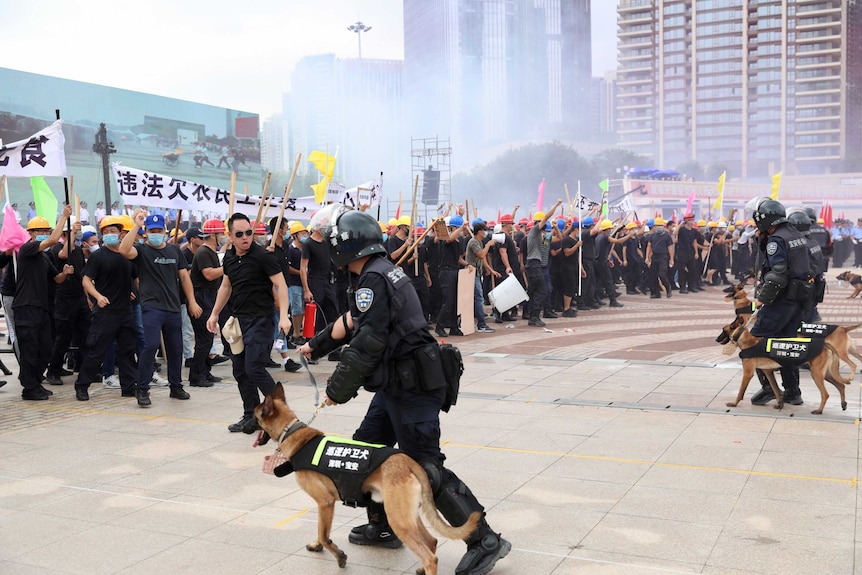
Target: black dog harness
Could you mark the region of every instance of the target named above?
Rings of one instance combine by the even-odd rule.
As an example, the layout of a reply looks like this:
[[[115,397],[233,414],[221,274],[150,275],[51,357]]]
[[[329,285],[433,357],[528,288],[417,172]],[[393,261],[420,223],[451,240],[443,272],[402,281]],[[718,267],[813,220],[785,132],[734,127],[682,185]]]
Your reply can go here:
[[[765,338],[752,347],[740,351],[738,356],[742,359],[758,357],[767,357],[782,365],[800,365],[808,361],[812,357],[816,357],[824,348],[824,338],[800,338]]]

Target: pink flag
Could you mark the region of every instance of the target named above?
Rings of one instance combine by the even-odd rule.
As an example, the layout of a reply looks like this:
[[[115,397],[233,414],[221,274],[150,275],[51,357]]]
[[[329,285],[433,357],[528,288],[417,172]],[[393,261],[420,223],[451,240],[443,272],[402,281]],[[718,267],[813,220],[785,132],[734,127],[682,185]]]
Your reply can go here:
[[[27,231],[23,229],[17,221],[12,207],[7,203],[4,210],[4,215],[2,228],[0,228],[0,251],[6,251],[13,248],[17,254],[21,246],[30,240],[30,236]]]
[[[695,199],[695,191],[692,191],[689,196],[687,202],[686,210],[684,215],[693,214],[693,203]]]
[[[545,179],[543,178],[542,182],[538,185],[538,190],[537,211],[541,211],[543,203],[545,187]]]

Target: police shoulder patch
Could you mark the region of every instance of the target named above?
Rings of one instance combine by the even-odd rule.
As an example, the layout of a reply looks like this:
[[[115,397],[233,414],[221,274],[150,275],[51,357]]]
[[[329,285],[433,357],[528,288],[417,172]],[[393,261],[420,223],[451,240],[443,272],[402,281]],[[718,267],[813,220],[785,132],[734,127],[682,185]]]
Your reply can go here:
[[[355,293],[355,302],[359,311],[363,313],[369,309],[373,302],[374,296],[374,292],[369,288],[359,288]]]
[[[766,253],[769,255],[773,255],[777,252],[778,246],[777,242],[769,242],[766,247]]]

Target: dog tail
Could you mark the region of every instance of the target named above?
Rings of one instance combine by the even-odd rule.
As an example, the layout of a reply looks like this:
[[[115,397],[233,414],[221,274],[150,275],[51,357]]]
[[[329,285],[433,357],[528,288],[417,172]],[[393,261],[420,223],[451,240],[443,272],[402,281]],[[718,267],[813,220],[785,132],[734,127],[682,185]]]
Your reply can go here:
[[[862,323],[852,325],[848,326],[844,326],[844,329],[848,332],[858,329],[858,328],[862,327]]]
[[[471,514],[464,525],[457,527],[449,525],[439,513],[436,507],[432,494],[430,483],[427,475],[423,469],[417,465],[412,471],[419,482],[421,486],[421,507],[428,524],[435,532],[448,539],[457,540],[465,540],[475,531],[482,516],[480,512],[476,511]]]

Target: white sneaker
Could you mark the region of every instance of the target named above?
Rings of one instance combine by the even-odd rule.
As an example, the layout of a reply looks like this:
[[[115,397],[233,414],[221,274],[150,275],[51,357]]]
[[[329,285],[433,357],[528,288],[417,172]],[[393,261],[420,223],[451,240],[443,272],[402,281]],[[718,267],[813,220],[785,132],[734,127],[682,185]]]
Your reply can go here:
[[[120,389],[121,386],[117,375],[111,375],[107,377],[103,377],[103,387],[110,389]]]
[[[160,387],[167,387],[170,385],[169,381],[165,379],[160,377],[155,371],[150,383],[151,386]]]

